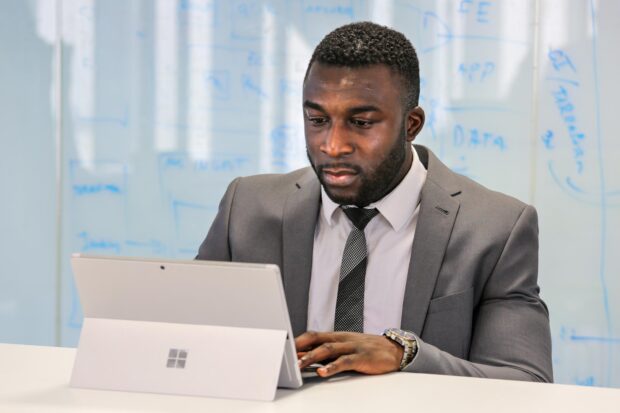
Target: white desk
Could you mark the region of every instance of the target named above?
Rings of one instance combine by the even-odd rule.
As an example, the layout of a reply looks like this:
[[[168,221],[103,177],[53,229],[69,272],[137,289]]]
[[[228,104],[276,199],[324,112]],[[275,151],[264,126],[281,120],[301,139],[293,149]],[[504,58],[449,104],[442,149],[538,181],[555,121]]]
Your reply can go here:
[[[254,402],[206,398],[74,389],[68,385],[76,349],[0,344],[0,412],[210,412],[329,412],[340,410],[346,413],[401,411],[446,412],[563,412],[620,412],[620,389],[591,388],[482,379],[401,373],[373,377],[367,376],[345,377],[338,380],[308,382],[299,390],[278,390],[275,402]]]

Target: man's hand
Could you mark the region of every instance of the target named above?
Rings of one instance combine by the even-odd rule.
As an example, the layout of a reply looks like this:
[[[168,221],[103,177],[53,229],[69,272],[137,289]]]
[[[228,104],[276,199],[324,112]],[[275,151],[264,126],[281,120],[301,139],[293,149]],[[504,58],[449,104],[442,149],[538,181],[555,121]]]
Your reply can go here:
[[[403,347],[384,336],[373,335],[349,332],[306,332],[295,339],[300,369],[315,363],[320,363],[326,360],[332,360],[324,367],[317,369],[318,376],[327,377],[343,371],[351,370],[367,374],[380,374],[397,371],[403,356]]]

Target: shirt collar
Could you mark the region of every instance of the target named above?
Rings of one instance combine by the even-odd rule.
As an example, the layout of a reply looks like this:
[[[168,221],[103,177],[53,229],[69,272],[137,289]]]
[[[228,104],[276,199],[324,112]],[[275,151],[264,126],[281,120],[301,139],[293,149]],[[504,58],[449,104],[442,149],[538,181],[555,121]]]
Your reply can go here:
[[[387,220],[395,231],[399,231],[408,221],[413,214],[420,200],[420,193],[426,179],[427,172],[420,160],[414,146],[412,144],[413,159],[412,164],[407,173],[400,183],[389,193],[379,200],[369,205],[368,208],[377,208],[382,216]],[[331,227],[334,213],[339,209],[340,205],[332,201],[326,193],[323,187],[321,187],[322,211],[324,218]]]

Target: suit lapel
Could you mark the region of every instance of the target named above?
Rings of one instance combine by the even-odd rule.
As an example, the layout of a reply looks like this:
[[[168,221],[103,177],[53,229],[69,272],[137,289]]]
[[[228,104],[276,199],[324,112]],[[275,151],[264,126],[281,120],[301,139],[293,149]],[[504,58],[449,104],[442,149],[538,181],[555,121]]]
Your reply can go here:
[[[297,182],[294,192],[289,195],[284,208],[283,217],[283,266],[282,270],[284,288],[292,326],[293,333],[296,336],[306,331],[307,323],[308,298],[311,276],[314,235],[320,207],[320,186],[313,171],[308,167],[308,172]]]
[[[428,172],[426,181],[422,190],[419,216],[413,244],[404,297],[401,327],[421,335],[429,305],[443,260],[460,204],[454,196],[460,193],[459,189],[449,188],[449,184],[453,173],[428,151],[428,154],[421,154],[427,149],[416,146],[422,158],[428,157]]]

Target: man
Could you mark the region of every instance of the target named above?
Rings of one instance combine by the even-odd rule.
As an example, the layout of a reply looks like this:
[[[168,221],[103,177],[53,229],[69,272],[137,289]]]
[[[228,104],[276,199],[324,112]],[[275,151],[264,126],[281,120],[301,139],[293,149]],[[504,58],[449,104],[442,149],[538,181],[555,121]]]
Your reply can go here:
[[[302,368],[314,363],[325,363],[317,372],[324,377],[348,370],[371,374],[402,371],[541,381],[552,381],[550,333],[547,308],[538,296],[537,275],[538,234],[536,210],[516,200],[489,190],[449,170],[426,147],[411,144],[424,125],[424,111],[418,106],[419,74],[417,55],[409,42],[401,33],[370,23],[355,23],[337,29],[323,39],[313,53],[304,81],[303,106],[307,152],[312,167],[281,175],[266,175],[235,179],[229,186],[210,231],[199,250],[198,259],[275,263],[281,268],[288,306]]]

